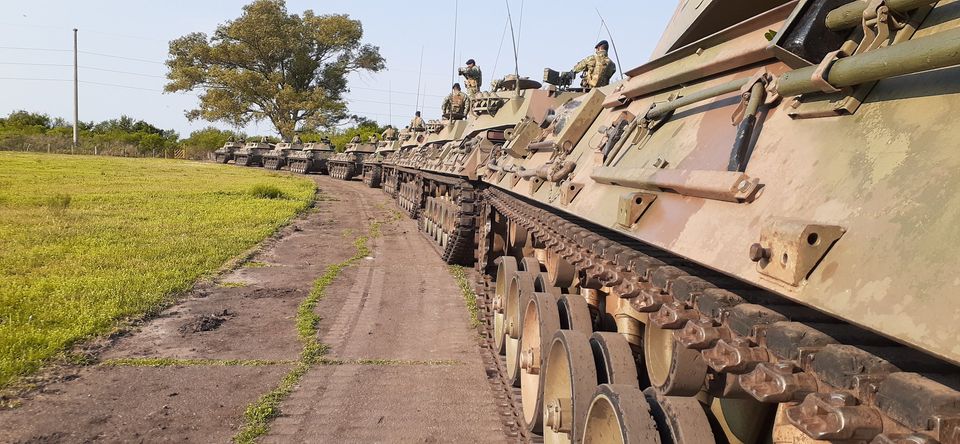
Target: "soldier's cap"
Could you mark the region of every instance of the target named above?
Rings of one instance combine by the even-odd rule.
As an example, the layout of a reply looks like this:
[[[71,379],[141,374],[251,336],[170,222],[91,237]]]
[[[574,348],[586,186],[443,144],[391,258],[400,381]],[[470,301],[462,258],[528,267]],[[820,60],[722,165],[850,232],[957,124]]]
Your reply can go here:
[[[607,41],[606,40],[602,40],[595,45],[595,49],[602,47],[604,48],[602,49],[609,49],[609,45]]]
[[[453,89],[460,90],[461,88],[459,83],[454,83],[452,87]]]
[[[466,61],[466,65],[475,65],[475,61],[474,59],[470,59]]]

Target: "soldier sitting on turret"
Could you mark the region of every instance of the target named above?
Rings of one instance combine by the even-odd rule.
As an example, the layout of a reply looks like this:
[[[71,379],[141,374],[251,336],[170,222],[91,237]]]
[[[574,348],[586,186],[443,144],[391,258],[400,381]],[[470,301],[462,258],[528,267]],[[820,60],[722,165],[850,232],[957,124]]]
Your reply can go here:
[[[412,131],[419,132],[425,131],[425,121],[421,118],[421,114],[420,110],[415,112],[415,117],[412,119],[409,127]]]
[[[474,59],[469,59],[466,63],[466,67],[459,68],[458,73],[464,77],[464,85],[466,88],[468,95],[472,97],[479,91],[480,86],[482,83],[482,73],[479,67],[475,63]]]
[[[372,135],[368,137],[368,143],[373,144],[379,143],[378,142],[378,136],[375,134]]]
[[[302,141],[299,134],[295,134],[295,135],[292,142],[294,144],[302,144]]]
[[[585,88],[591,89],[608,85],[611,78],[616,71],[616,65],[611,61],[607,55],[609,45],[606,40],[601,40],[595,47],[596,52],[580,61],[571,71],[582,72],[582,78],[581,85]]]
[[[353,137],[350,141],[351,144],[357,144],[361,143],[361,138],[359,133],[354,136]]]
[[[331,144],[331,140],[330,139],[327,135],[323,135],[322,137],[321,135],[320,143],[321,143],[329,145]]]
[[[393,125],[388,125],[385,130],[381,133],[381,139],[384,140],[396,140],[397,138],[397,134],[396,130],[391,126]]]
[[[452,88],[452,92],[444,99],[442,106],[443,117],[452,120],[461,120],[466,117],[466,113],[469,108],[469,98],[461,90],[459,83],[455,83]]]

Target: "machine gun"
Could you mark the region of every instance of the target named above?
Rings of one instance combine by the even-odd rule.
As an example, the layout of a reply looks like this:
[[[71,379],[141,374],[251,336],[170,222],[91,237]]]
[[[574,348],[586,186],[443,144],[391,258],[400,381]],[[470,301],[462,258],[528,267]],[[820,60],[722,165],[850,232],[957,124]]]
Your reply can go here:
[[[556,86],[559,90],[566,91],[577,91],[583,88],[573,88],[572,85],[576,76],[576,72],[568,71],[559,72],[549,68],[544,68],[543,82],[549,84]]]

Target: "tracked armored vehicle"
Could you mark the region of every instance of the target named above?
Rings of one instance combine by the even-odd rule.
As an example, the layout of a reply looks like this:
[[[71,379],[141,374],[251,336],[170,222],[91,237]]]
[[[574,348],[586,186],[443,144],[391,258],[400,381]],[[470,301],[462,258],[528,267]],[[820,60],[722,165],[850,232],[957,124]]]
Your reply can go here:
[[[263,166],[263,155],[268,152],[274,149],[274,145],[269,143],[265,139],[258,142],[248,142],[234,153],[235,164],[239,166]]]
[[[476,227],[474,262],[487,279],[481,301],[505,386],[519,388],[520,417],[519,433],[548,442],[960,443],[960,347],[954,327],[960,324],[960,302],[953,296],[960,256],[954,251],[960,208],[949,189],[960,180],[952,119],[960,107],[960,12],[952,1],[706,1],[681,3],[651,62],[625,71],[625,80],[556,100],[545,113],[530,113],[484,160],[471,165],[423,147],[396,164],[402,169],[399,202],[433,237],[443,220],[466,219]],[[473,200],[453,200],[418,190],[437,189],[450,165],[460,169],[473,190]],[[554,83],[571,78],[547,76]]]
[[[279,170],[288,165],[288,161],[291,154],[303,150],[303,144],[298,142],[293,143],[287,142],[281,142],[276,145],[274,149],[264,153],[262,156],[263,167],[268,169]]]
[[[363,162],[375,153],[376,149],[376,144],[370,143],[351,143],[346,146],[345,152],[334,154],[328,158],[327,162],[329,173],[331,177],[343,180],[349,180],[361,174],[363,170]]]
[[[397,168],[397,163],[403,159],[407,158],[413,150],[426,140],[428,134],[424,131],[408,131],[400,132],[399,139],[398,149],[393,152],[386,155],[381,163],[382,173],[382,189],[389,195],[396,198],[397,196],[401,182],[399,176],[400,172]]]
[[[223,146],[214,151],[214,156],[215,162],[225,164],[234,159],[235,152],[243,147],[243,144],[229,139]]]
[[[386,158],[400,148],[400,137],[392,140],[383,140],[378,143],[374,155],[368,157],[363,161],[362,172],[362,181],[370,188],[380,188],[383,180],[383,163]]]
[[[325,142],[311,142],[303,145],[302,149],[298,151],[292,151],[288,154],[287,161],[290,171],[301,174],[308,174],[314,172],[321,174],[328,174],[327,160],[336,153],[333,146],[329,143]]]

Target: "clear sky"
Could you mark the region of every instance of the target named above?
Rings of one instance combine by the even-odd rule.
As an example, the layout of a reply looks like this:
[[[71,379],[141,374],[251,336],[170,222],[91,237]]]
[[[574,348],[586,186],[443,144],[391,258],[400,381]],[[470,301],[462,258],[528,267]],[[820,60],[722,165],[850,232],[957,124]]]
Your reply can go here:
[[[183,112],[195,106],[197,94],[162,94],[168,41],[196,30],[210,34],[218,24],[238,16],[246,0],[38,0],[24,1],[0,0],[0,116],[18,108],[72,119],[72,28],[79,28],[80,118],[85,121],[110,119],[124,114],[185,135],[211,123],[202,121],[189,122]],[[437,118],[442,97],[449,92],[453,62],[460,64],[472,57],[483,70],[485,90],[491,79],[513,72],[513,56],[505,3],[494,1],[361,1],[287,0],[288,11],[299,13],[308,8],[318,13],[346,13],[364,23],[364,41],[379,46],[388,68],[385,72],[351,76],[349,99],[351,112],[385,123],[405,124],[415,109],[422,50],[421,107],[426,118]],[[599,9],[611,31],[625,70],[646,62],[676,6],[676,1],[577,1],[509,0],[518,37],[520,75],[540,80],[544,66],[564,71],[591,52],[598,38],[607,38],[594,7]],[[251,134],[273,133],[267,121],[244,129]],[[455,8],[457,12],[456,54],[454,50]]]

